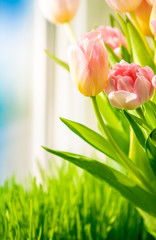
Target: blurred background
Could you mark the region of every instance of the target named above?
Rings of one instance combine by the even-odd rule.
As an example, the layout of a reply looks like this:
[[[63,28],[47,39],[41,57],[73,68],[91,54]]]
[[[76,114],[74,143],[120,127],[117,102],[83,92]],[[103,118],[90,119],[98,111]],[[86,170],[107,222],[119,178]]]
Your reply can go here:
[[[6,178],[11,176],[15,173],[20,179],[31,173],[37,176],[37,160],[45,167],[46,167],[49,156],[41,147],[42,145],[61,150],[70,151],[79,153],[92,154],[89,150],[88,145],[81,141],[62,124],[59,119],[60,116],[72,120],[81,122],[95,129],[96,123],[91,105],[89,99],[81,95],[71,81],[69,74],[54,63],[44,54],[44,49],[47,49],[63,60],[67,62],[67,48],[70,43],[66,37],[64,26],[55,26],[46,21],[43,17],[39,9],[37,0],[0,0],[0,98],[0,183],[3,183]],[[80,8],[75,18],[71,24],[77,37],[82,33],[90,30],[96,26],[109,24],[109,14],[111,11],[106,4],[104,0],[81,0]]]

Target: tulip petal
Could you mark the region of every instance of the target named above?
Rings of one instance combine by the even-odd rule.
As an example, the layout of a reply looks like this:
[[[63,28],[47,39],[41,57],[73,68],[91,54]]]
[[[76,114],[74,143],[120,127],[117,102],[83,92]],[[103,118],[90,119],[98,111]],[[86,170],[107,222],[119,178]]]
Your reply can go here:
[[[72,79],[78,87],[79,89],[79,80],[86,79],[88,74],[88,64],[84,55],[80,48],[77,47],[77,45],[71,45],[68,50],[68,57],[70,69]],[[84,81],[83,84],[84,86]]]
[[[116,91],[116,82],[114,78],[110,78],[109,80],[108,78],[108,83],[106,87],[105,86],[105,91],[107,95],[111,92],[114,91],[112,92]]]
[[[77,11],[79,6],[80,0],[39,0],[39,5],[42,12],[46,19],[52,23],[65,23],[71,21],[75,15]]]
[[[110,102],[112,106],[113,106],[120,109],[127,109],[131,110],[136,108],[139,107],[140,103],[138,101],[137,95],[133,93],[131,93],[121,90],[122,91],[112,92],[108,95],[108,97]]]
[[[91,40],[85,39],[77,45],[76,44],[69,47],[68,53],[69,63],[70,70],[72,78],[81,93],[86,96],[94,96],[101,92],[104,88],[107,82],[108,70],[108,56],[104,43],[102,39],[96,39],[95,37],[94,41],[92,38]]]
[[[134,85],[134,91],[138,96],[140,103],[140,105],[144,103],[145,101],[149,100],[152,95],[153,91],[153,87],[151,92],[151,84],[145,77],[141,76],[137,78]]]
[[[151,81],[152,77],[153,79],[154,73],[153,71],[150,67],[146,66],[143,68],[138,69],[137,77],[138,76],[144,76],[147,80]]]
[[[107,4],[115,10],[119,12],[129,12],[135,10],[140,4],[142,0],[106,0]]]
[[[151,24],[154,35],[156,35],[156,19],[152,19],[154,20],[151,20]]]
[[[156,89],[156,74],[152,79],[152,84],[155,89]]]
[[[119,78],[117,84],[117,89],[118,91],[122,90],[126,91],[131,92],[133,91],[134,79],[133,81],[132,77],[128,76],[124,76],[124,77]]]

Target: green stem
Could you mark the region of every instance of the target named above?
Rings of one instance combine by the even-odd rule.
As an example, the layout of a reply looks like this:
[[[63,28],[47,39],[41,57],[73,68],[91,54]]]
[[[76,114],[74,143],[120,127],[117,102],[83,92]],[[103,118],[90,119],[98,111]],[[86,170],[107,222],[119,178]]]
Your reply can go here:
[[[140,27],[139,24],[137,20],[134,12],[129,12],[129,14],[138,32],[144,43],[147,50],[151,57],[153,57],[152,54],[152,52],[149,46],[145,36],[141,30],[140,31]]]
[[[91,97],[95,113],[99,123],[104,134],[105,134],[109,141],[111,143],[114,148],[116,152],[116,153],[122,162],[123,162],[123,158],[126,156],[123,156],[123,154],[118,146],[114,140],[112,136],[107,128],[107,127],[104,122],[100,112],[98,106],[96,99],[96,97]]]
[[[104,134],[105,134],[108,139],[110,143],[113,147],[115,151],[116,155],[120,160],[123,165],[129,170],[136,179],[137,180],[139,180],[139,184],[141,182],[147,190],[153,193],[154,191],[156,194],[156,190],[152,188],[150,184],[149,184],[141,173],[133,164],[128,158],[122,151],[114,140],[114,139],[110,133],[107,127],[104,122],[99,109],[98,106],[96,99],[96,96],[91,97],[91,98],[93,105],[94,110],[98,121]]]
[[[130,142],[129,153],[129,157],[130,159],[134,159],[135,152],[134,149],[135,139],[136,141],[134,133],[132,128],[130,126]]]
[[[68,22],[64,24],[66,33],[71,43],[75,43],[76,42],[76,38],[74,33],[70,24],[70,22]]]
[[[155,88],[154,93],[152,99],[152,100],[156,105],[156,90]]]

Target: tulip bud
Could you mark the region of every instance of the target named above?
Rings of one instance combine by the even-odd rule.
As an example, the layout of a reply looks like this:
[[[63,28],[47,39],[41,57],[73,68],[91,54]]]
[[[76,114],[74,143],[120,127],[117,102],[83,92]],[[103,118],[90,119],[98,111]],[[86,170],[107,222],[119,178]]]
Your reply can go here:
[[[101,26],[95,30],[101,35],[101,37],[106,44],[110,46],[117,56],[121,59],[121,53],[120,48],[121,44],[126,47],[127,47],[127,44],[126,39],[122,32],[118,29],[114,27],[106,26]]]
[[[152,33],[150,27],[150,17],[152,9],[151,5],[148,4],[146,0],[142,0],[142,2],[139,6],[134,12],[136,19],[139,25],[140,30],[147,36],[152,36]],[[128,13],[128,17],[132,20],[133,23],[133,21]]]
[[[79,5],[80,0],[39,0],[39,5],[42,12],[46,19],[48,20],[52,23],[59,23],[61,24],[66,23],[72,20],[76,13]]]
[[[96,32],[92,31],[92,32],[84,34],[79,40],[78,43],[70,46],[68,52],[69,64],[70,68],[71,76],[76,85],[81,93],[86,96],[94,96],[101,92],[104,88],[107,82],[108,70],[108,55],[103,40],[98,36],[97,36]]]
[[[105,90],[108,96],[111,105],[117,108],[123,109],[127,109],[131,110],[137,108],[152,97],[154,90],[154,86],[153,86],[155,83],[153,70],[149,67],[147,66],[143,68],[140,66],[134,63],[130,64],[122,60],[122,61],[114,66],[114,68],[109,71],[108,78],[108,82],[107,86]]]
[[[116,11],[119,12],[130,12],[135,10],[140,4],[142,0],[106,0],[107,4]]]
[[[152,33],[156,36],[156,1],[154,1],[151,15],[150,20],[150,25]]]

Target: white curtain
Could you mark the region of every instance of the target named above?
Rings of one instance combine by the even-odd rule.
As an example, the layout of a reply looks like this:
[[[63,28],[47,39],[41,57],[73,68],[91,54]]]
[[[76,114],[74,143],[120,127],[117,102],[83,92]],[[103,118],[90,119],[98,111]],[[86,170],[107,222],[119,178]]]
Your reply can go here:
[[[89,98],[82,96],[78,91],[72,82],[69,73],[67,72],[47,57],[43,50],[47,49],[61,59],[67,62],[67,48],[70,43],[65,33],[64,26],[61,25],[55,26],[45,21],[36,3],[35,10],[35,39],[34,43],[35,47],[34,58],[34,75],[33,98],[33,157],[33,172],[37,172],[36,160],[38,159],[44,167],[46,166],[49,155],[40,147],[42,145],[59,150],[70,151],[78,153],[92,154],[88,145],[81,140],[70,131],[58,118],[61,117],[80,122],[96,130],[96,121]],[[108,15],[110,12],[104,0],[81,0],[80,8],[75,18],[72,23],[72,27],[77,37],[84,32],[90,30],[94,27],[101,24],[106,25],[108,24]]]

